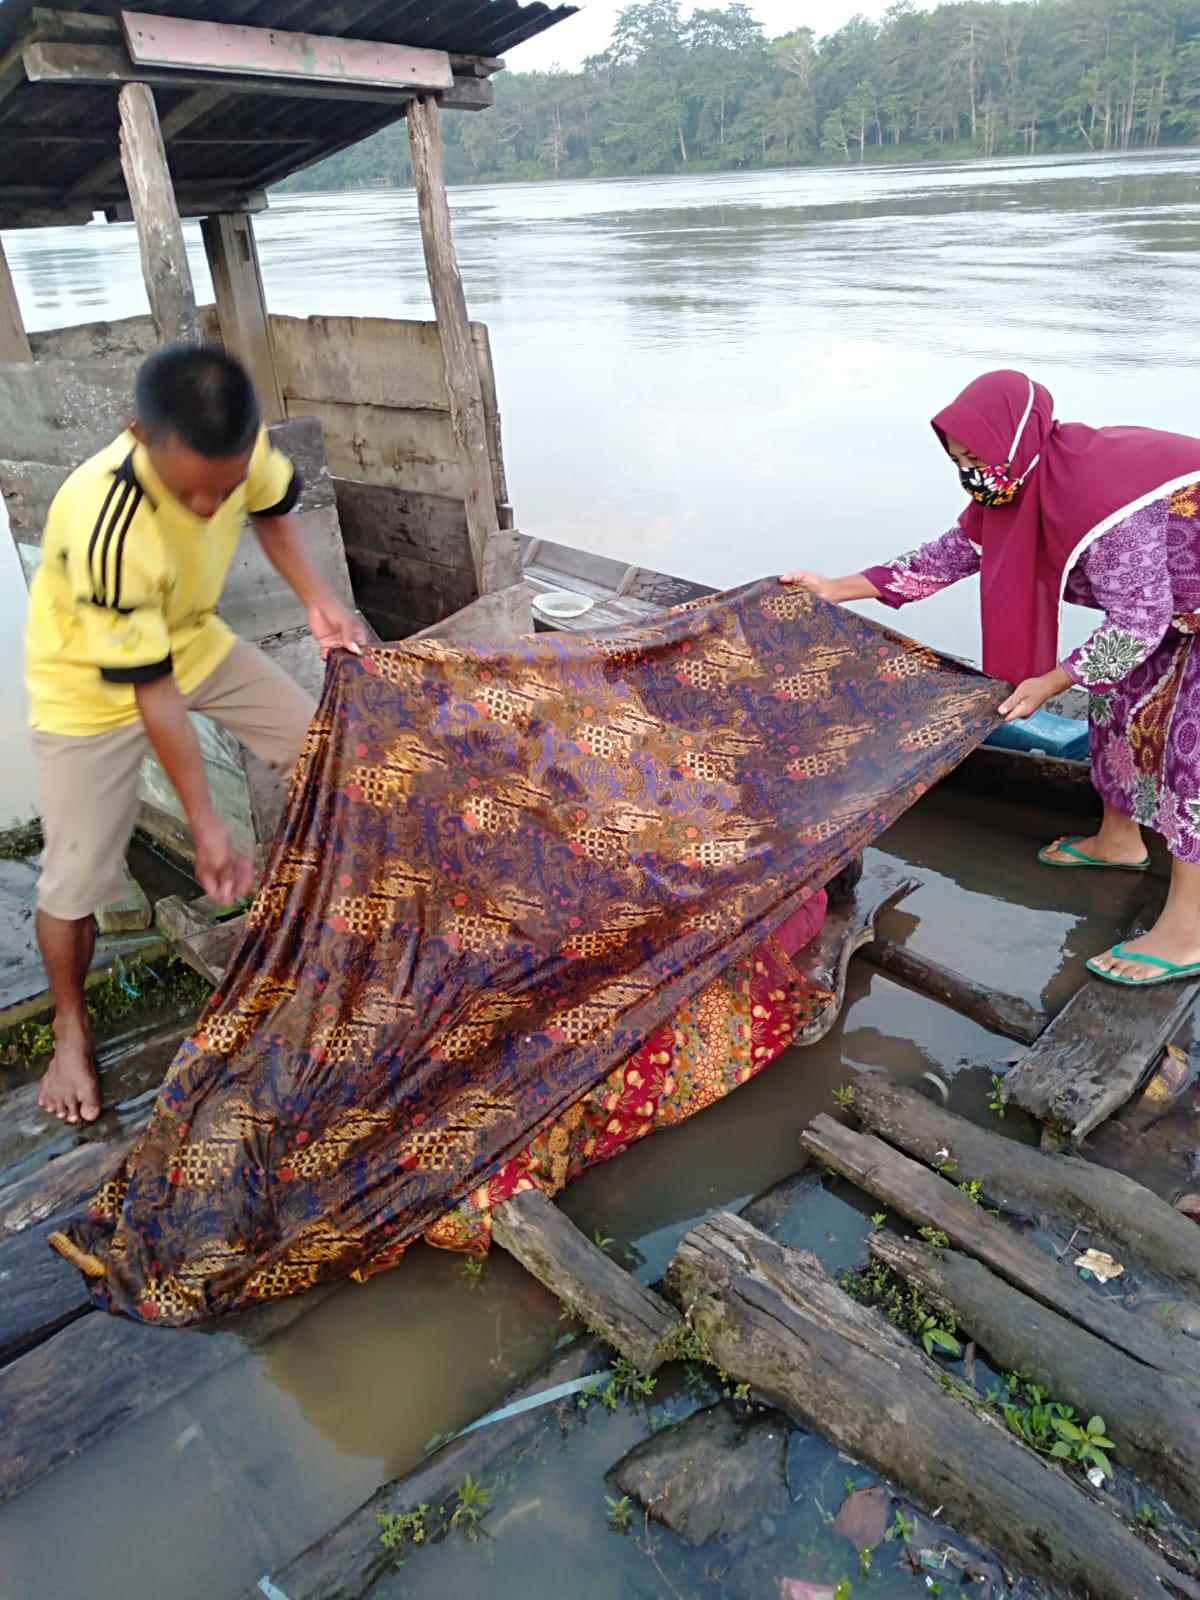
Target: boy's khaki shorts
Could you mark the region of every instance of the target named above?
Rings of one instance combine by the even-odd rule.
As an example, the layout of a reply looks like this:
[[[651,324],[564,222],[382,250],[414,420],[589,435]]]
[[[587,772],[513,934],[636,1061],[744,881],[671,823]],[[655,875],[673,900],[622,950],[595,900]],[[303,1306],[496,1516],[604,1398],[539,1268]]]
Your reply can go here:
[[[85,738],[33,731],[32,738],[45,843],[38,889],[38,907],[53,917],[80,921],[118,899],[124,889],[124,859],[138,815],[141,766],[151,747],[141,718],[125,726]],[[287,777],[295,766],[315,710],[315,702],[292,678],[255,648],[239,640],[226,658],[198,688],[184,698],[189,710],[209,717],[239,740],[273,771]]]

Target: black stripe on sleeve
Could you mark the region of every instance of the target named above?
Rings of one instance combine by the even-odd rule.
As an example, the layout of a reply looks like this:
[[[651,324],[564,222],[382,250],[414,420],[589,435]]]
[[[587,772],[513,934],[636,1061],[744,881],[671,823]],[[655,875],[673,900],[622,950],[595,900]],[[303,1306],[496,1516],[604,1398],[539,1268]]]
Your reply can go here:
[[[103,603],[103,565],[97,570],[95,563],[95,554],[97,545],[104,530],[114,498],[123,485],[115,474],[94,526],[89,542],[87,555],[90,575],[93,587],[93,597],[98,603]]]
[[[112,566],[113,580],[111,594],[111,608],[120,612],[122,564],[127,534],[143,498],[142,490],[138,485],[130,495],[116,539]]]
[[[104,667],[100,669],[100,675],[104,682],[120,685],[141,685],[151,683],[171,674],[173,670],[172,656],[168,655],[164,660],[154,664],[125,667]]]
[[[300,472],[293,466],[291,479],[287,489],[281,499],[272,507],[253,510],[250,515],[256,518],[269,518],[283,516],[294,509],[303,491],[304,485]]]

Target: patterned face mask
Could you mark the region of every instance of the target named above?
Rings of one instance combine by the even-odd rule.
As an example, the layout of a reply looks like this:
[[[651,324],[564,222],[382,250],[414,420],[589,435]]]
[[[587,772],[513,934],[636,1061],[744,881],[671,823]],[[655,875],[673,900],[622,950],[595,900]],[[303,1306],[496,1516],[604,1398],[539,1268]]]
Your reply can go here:
[[[1040,456],[1036,456],[1024,473],[1016,477],[1011,476],[1012,464],[1033,409],[1035,394],[1034,385],[1030,380],[1028,401],[1014,437],[1008,458],[1001,466],[992,468],[985,467],[963,466],[959,468],[960,483],[972,499],[982,506],[991,507],[1008,505],[1013,501],[1026,478],[1038,463]]]
[[[1012,502],[1024,481],[1024,476],[1014,478],[1010,476],[1011,463],[1006,463],[1001,467],[993,469],[970,466],[959,467],[959,477],[963,487],[973,500],[985,507],[1003,506]]]

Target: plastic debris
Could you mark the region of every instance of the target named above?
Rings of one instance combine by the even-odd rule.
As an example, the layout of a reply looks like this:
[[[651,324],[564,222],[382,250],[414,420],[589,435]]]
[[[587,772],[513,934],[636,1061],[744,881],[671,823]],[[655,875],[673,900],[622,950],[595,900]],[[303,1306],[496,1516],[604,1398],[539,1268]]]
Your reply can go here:
[[[891,1496],[884,1487],[868,1487],[851,1492],[843,1503],[834,1523],[834,1531],[848,1540],[856,1552],[875,1548],[885,1539],[890,1518]]]
[[[1089,1273],[1103,1284],[1122,1275],[1125,1269],[1107,1253],[1093,1249],[1089,1249],[1075,1259],[1074,1263],[1075,1267]]]
[[[784,1576],[780,1581],[780,1600],[836,1600],[836,1592],[833,1587],[822,1584],[816,1584]]]

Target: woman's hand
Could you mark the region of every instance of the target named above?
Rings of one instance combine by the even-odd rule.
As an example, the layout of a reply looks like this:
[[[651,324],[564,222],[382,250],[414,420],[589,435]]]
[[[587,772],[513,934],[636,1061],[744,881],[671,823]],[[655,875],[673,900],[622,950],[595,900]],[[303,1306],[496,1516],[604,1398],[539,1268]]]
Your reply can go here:
[[[785,586],[801,588],[826,601],[833,603],[842,603],[858,599],[879,598],[879,590],[860,574],[831,579],[809,571],[798,571],[781,576],[780,582]]]
[[[1031,716],[1050,699],[1071,687],[1074,681],[1060,666],[1041,676],[1024,680],[998,708],[1006,722],[1023,720]]]

